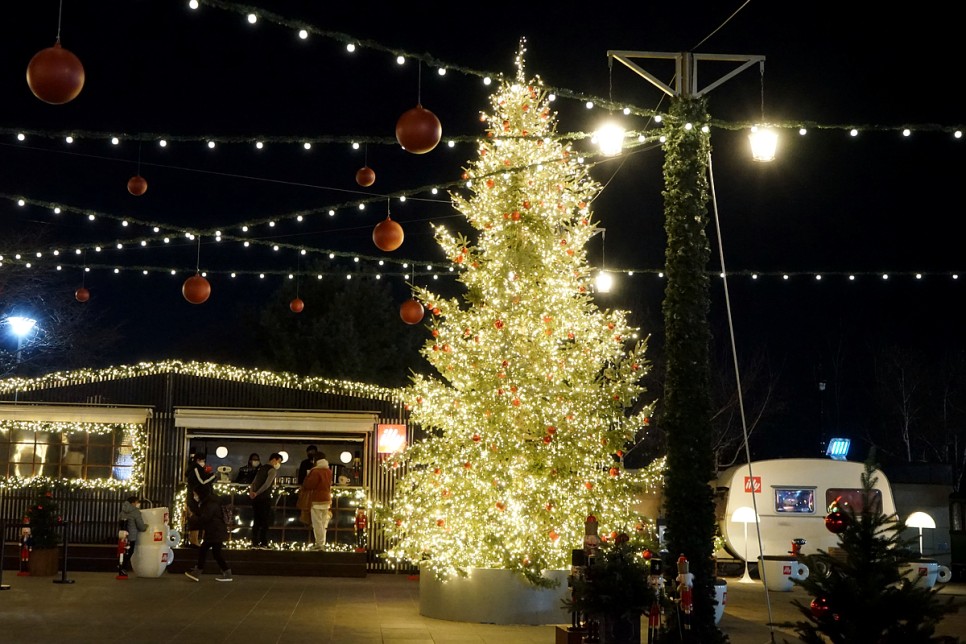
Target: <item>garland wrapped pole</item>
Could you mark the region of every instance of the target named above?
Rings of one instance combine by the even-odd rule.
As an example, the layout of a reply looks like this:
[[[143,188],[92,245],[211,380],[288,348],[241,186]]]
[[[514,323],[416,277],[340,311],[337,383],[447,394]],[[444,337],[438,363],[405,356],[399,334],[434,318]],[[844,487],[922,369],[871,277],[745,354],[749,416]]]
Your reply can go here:
[[[711,642],[724,639],[714,623],[714,572],[712,559],[715,522],[713,493],[708,482],[715,478],[711,442],[709,294],[709,278],[706,270],[710,255],[707,226],[709,136],[699,125],[709,121],[705,99],[679,98],[673,100],[671,111],[673,127],[668,128],[665,149],[664,178],[667,283],[664,302],[666,371],[663,426],[667,436],[667,467],[665,475],[665,515],[667,523],[666,539],[672,557],[685,556],[690,563],[690,572],[694,575],[693,596],[692,634],[696,641]]]

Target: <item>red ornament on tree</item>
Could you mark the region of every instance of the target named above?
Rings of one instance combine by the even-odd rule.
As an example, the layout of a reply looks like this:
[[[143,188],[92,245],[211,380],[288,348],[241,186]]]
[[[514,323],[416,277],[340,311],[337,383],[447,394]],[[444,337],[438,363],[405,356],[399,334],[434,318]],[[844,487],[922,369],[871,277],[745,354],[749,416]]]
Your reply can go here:
[[[290,302],[289,307],[291,311],[295,313],[301,313],[305,306],[304,301],[297,297]]]
[[[826,597],[817,597],[810,602],[810,610],[812,615],[817,619],[821,619],[829,612],[830,608]]]
[[[90,294],[89,290],[82,286],[75,291],[75,299],[79,302],[87,302],[90,298]]]
[[[193,304],[202,304],[209,298],[211,290],[210,284],[200,273],[196,273],[196,275],[188,278],[183,284],[182,291],[184,298],[189,302]]]
[[[129,193],[135,196],[141,196],[147,191],[147,183],[145,179],[139,175],[135,175],[128,180],[127,187]]]
[[[424,154],[434,149],[441,139],[442,130],[440,120],[430,111],[417,104],[417,106],[403,113],[398,120],[396,126],[396,137],[398,142],[406,151],[416,154]]]
[[[380,250],[387,251],[393,251],[400,247],[404,239],[404,232],[401,226],[387,215],[386,219],[376,225],[373,231],[372,236],[373,242]]]
[[[840,534],[848,527],[849,521],[849,516],[839,510],[835,510],[828,514],[825,519],[825,526],[832,534]]]
[[[77,56],[62,47],[58,38],[53,46],[39,51],[29,62],[26,72],[27,84],[33,94],[39,99],[47,103],[58,105],[66,103],[77,97],[83,87],[85,79],[84,68]]]
[[[413,298],[402,303],[400,307],[400,316],[405,323],[412,325],[420,323],[423,318],[425,310],[421,303]]]
[[[367,166],[364,166],[357,171],[355,177],[357,184],[363,187],[369,187],[375,182],[376,176],[374,171]]]

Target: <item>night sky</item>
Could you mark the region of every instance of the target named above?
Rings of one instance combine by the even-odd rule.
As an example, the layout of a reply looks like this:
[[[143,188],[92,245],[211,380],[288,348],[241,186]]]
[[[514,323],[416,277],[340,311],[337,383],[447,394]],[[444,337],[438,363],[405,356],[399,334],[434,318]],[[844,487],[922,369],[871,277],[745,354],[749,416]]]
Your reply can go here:
[[[38,271],[60,262],[74,281],[46,297],[72,298],[85,262],[97,267],[82,277],[100,318],[122,324],[123,342],[103,349],[103,365],[190,355],[203,360],[214,346],[223,360],[239,310],[258,310],[303,262],[293,248],[242,247],[238,241],[215,242],[210,231],[302,247],[360,255],[368,266],[381,257],[441,265],[428,222],[460,224],[443,191],[432,196],[427,189],[456,181],[476,148],[467,140],[447,148],[448,137],[478,137],[489,91],[477,73],[509,74],[521,36],[527,40],[527,70],[566,95],[608,98],[644,109],[667,109],[667,98],[618,62],[608,68],[607,50],[765,55],[765,75],[751,68],[711,93],[712,169],[739,354],[765,352],[780,375],[790,404],[770,430],[786,437],[770,443],[768,453],[785,455],[810,450],[817,423],[832,424],[831,401],[819,397],[817,382],[833,379],[829,356],[847,346],[852,401],[833,418],[858,435],[876,413],[865,392],[867,361],[884,347],[901,346],[937,359],[963,349],[961,303],[966,283],[961,250],[964,140],[943,129],[963,124],[960,38],[964,9],[929,0],[902,14],[872,2],[699,2],[627,5],[461,3],[440,11],[404,3],[263,2],[252,8],[263,16],[252,26],[240,4],[203,1],[196,11],[185,0],[63,1],[61,43],[83,61],[87,83],[78,98],[65,105],[47,105],[31,95],[23,74],[32,55],[55,42],[59,1],[36,0],[5,7],[0,26],[0,211],[8,238],[42,239],[42,249],[103,245],[80,260],[43,258]],[[606,186],[593,209],[606,234],[591,254],[593,264],[624,271],[613,294],[600,296],[601,306],[629,308],[659,347],[664,239],[660,148],[648,146],[597,166],[593,175]],[[419,101],[441,119],[444,143],[427,155],[405,153],[394,141],[395,120]],[[744,126],[762,119],[806,125],[808,134],[783,128],[777,161],[768,165],[751,162]],[[585,109],[582,100],[558,98],[559,132],[590,132],[607,111]],[[406,244],[390,256],[373,247],[370,231],[388,210],[406,229]],[[197,266],[210,272],[213,294],[204,306],[185,303],[179,287]],[[169,245],[143,226],[126,226],[103,215],[207,232],[198,243],[172,234]],[[717,339],[726,340],[727,326],[722,281],[714,278],[711,326]],[[96,221],[41,205],[17,206],[17,198],[96,212]],[[366,163],[376,171],[376,185],[363,189],[354,182],[355,171]],[[128,195],[126,181],[138,172],[149,181],[145,196]],[[331,262],[331,280],[357,269],[349,256]],[[699,81],[708,82],[721,70],[713,64],[698,68]],[[645,67],[669,83],[670,67],[644,63]],[[386,277],[403,290],[403,270],[386,268]],[[721,269],[714,223],[712,271]],[[239,225],[278,217],[278,225],[255,224],[244,234]],[[644,129],[645,119],[629,117],[628,129]],[[144,249],[130,241],[155,236]],[[18,305],[3,299],[5,316]],[[438,63],[418,65],[415,55]],[[363,212],[354,204],[370,198]]]

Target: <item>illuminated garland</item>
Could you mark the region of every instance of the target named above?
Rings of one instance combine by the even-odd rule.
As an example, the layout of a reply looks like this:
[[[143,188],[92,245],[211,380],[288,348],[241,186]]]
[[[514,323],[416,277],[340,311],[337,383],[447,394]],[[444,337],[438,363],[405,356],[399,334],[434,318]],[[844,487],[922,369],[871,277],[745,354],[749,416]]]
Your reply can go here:
[[[21,392],[74,385],[94,381],[116,380],[162,374],[174,374],[227,380],[246,383],[280,387],[386,401],[395,403],[400,401],[399,392],[394,389],[363,383],[318,377],[306,377],[284,372],[275,372],[193,361],[168,360],[159,362],[144,362],[133,365],[114,366],[101,369],[83,369],[46,374],[35,378],[15,377],[0,380],[0,393]]]
[[[65,434],[84,433],[99,435],[107,435],[119,430],[130,435],[132,452],[131,478],[124,480],[105,478],[80,479],[76,478],[54,478],[45,476],[0,478],[0,490],[14,490],[47,486],[71,491],[82,490],[137,490],[142,488],[147,449],[144,425],[135,423],[105,423],[46,421],[0,420],[0,431],[15,431],[61,433]],[[0,381],[0,388],[6,385],[6,381]]]

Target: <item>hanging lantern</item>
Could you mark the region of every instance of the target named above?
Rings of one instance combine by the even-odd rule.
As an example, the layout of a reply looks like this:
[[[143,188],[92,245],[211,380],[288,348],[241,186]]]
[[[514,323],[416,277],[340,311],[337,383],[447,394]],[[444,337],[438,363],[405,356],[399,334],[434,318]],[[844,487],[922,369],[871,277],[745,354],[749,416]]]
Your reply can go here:
[[[825,526],[832,534],[840,534],[848,527],[850,519],[849,519],[848,515],[837,509],[827,515],[825,519]]]
[[[376,176],[374,171],[367,166],[364,166],[356,172],[355,179],[358,185],[364,187],[368,187],[374,184]]]
[[[386,219],[376,225],[373,231],[372,236],[373,242],[380,250],[387,251],[393,251],[400,247],[404,239],[404,232],[401,226],[387,215]]]
[[[193,304],[202,304],[209,298],[211,290],[209,282],[197,272],[196,275],[188,278],[183,284],[182,291],[184,298],[189,302]]]
[[[141,196],[147,191],[147,183],[145,179],[139,175],[135,175],[128,180],[127,187],[129,193],[135,196]]]
[[[87,302],[90,298],[90,294],[89,290],[82,286],[78,288],[75,292],[75,299],[79,302]]]
[[[751,145],[753,160],[760,162],[770,162],[774,160],[776,152],[778,139],[778,135],[773,129],[765,127],[753,126],[749,135],[749,140]]]
[[[434,149],[441,139],[442,130],[439,119],[430,111],[417,104],[417,106],[403,113],[398,120],[396,126],[396,137],[398,142],[406,151],[416,154],[424,154]]]
[[[299,313],[303,311],[305,305],[303,300],[297,297],[290,301],[289,307],[291,311],[295,313]]]
[[[411,325],[415,325],[422,321],[425,311],[423,305],[415,299],[413,298],[402,303],[400,307],[400,316],[404,322]]]
[[[58,38],[53,46],[39,51],[29,62],[26,72],[27,84],[33,94],[40,100],[50,104],[58,105],[66,103],[77,97],[83,87],[85,79],[84,68],[77,56],[62,47]]]

